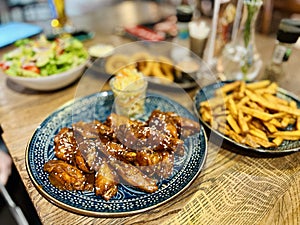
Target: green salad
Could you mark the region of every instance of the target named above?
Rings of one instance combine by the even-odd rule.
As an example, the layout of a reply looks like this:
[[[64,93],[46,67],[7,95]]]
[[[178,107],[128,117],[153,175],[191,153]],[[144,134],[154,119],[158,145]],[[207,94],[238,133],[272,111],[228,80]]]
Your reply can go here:
[[[11,76],[32,77],[37,77],[48,76],[66,71],[83,63],[88,59],[88,54],[83,45],[80,41],[72,37],[58,38],[53,41],[48,41],[43,35],[39,39],[35,40],[25,39],[17,41],[15,44],[17,48],[3,55],[3,56],[0,62],[0,68],[7,74]]]

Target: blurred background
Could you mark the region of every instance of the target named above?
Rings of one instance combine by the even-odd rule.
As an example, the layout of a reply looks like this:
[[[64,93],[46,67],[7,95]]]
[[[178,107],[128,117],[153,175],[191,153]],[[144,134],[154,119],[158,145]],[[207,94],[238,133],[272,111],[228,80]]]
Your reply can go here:
[[[5,23],[11,21],[18,21],[38,24],[47,30],[48,24],[52,17],[48,2],[50,0],[0,0],[0,23]],[[300,0],[265,0],[261,11],[258,26],[258,30],[264,34],[273,34],[277,29],[279,23],[282,18],[300,18]],[[97,8],[117,3],[124,2],[119,0],[89,0],[88,2],[83,0],[65,0],[66,10],[67,15],[71,17],[81,15],[85,13],[90,12]],[[212,14],[215,0],[196,0],[197,7],[202,16],[212,17]],[[155,2],[167,2],[173,4],[180,4],[181,1],[177,0],[168,0],[166,1],[158,0]]]

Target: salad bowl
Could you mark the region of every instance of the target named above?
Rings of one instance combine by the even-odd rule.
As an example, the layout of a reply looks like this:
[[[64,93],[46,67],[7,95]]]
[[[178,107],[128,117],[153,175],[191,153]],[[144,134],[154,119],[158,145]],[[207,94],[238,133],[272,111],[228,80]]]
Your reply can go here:
[[[89,60],[89,56],[82,43],[74,38],[70,37],[64,38],[58,38],[54,41],[48,41],[43,36],[36,40],[23,39],[15,43],[16,48],[11,51],[6,53],[0,61],[0,73],[7,77],[7,79],[24,87],[27,88],[40,91],[53,91],[67,86],[76,81],[82,74]]]
[[[7,73],[2,72],[4,76],[5,76],[10,80],[17,84],[30,89],[40,91],[51,91],[60,89],[65,87],[71,84],[81,77],[82,74],[88,61],[86,61],[80,65],[63,72],[49,76],[41,77],[30,77],[12,76],[5,74]]]

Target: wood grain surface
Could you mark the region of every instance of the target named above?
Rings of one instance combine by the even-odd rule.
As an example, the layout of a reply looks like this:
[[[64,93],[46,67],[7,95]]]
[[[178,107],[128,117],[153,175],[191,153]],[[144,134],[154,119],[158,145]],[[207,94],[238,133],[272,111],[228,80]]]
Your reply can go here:
[[[175,198],[163,205],[146,212],[128,217],[112,218],[102,218],[82,216],[59,208],[44,198],[33,185],[26,170],[25,161],[25,153],[26,147],[38,125],[51,113],[66,102],[81,94],[76,83],[62,90],[44,93],[28,90],[11,82],[0,76],[0,122],[4,132],[4,139],[11,155],[40,218],[43,224],[94,224],[109,225],[113,224],[132,225],[158,224],[162,225],[175,224],[232,225],[265,225],[300,224],[300,152],[276,156],[259,154],[253,155],[227,144],[221,145],[222,141],[209,135],[208,154],[203,170],[189,188]],[[299,49],[293,49],[293,53],[285,66],[287,74],[282,82],[282,86],[299,97],[300,93],[299,59],[300,53]],[[258,34],[256,39],[258,49],[264,62],[269,62],[273,49],[275,41],[274,37],[263,36]],[[85,43],[87,47],[97,43],[108,43],[112,41],[115,47],[129,41],[118,36],[101,34],[97,31],[95,38]],[[179,102],[192,111],[191,100],[185,101],[186,96],[180,95],[175,91],[169,90],[153,90],[164,94]],[[88,83],[79,83],[91,91],[97,88],[94,81],[103,82],[103,90],[108,89],[107,84],[94,76],[86,77]],[[0,55],[12,48],[8,47],[1,50]],[[194,90],[186,94],[192,98]]]

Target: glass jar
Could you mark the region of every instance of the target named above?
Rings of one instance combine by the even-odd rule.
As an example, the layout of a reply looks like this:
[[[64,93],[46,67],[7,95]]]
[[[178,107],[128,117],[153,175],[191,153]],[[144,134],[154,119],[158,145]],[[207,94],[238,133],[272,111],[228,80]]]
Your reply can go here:
[[[221,59],[222,71],[227,80],[239,79],[248,80],[253,80],[259,73],[262,66],[262,62],[259,54],[256,48],[255,39],[255,33],[256,29],[255,27],[258,13],[263,3],[262,0],[244,0],[243,5],[242,18],[238,32],[236,37],[229,43],[225,45],[222,54]]]

